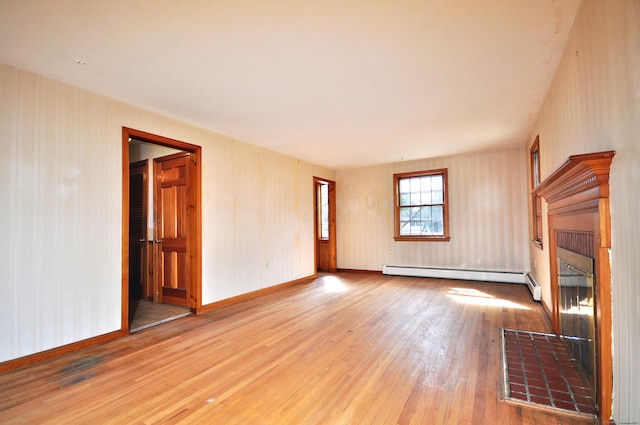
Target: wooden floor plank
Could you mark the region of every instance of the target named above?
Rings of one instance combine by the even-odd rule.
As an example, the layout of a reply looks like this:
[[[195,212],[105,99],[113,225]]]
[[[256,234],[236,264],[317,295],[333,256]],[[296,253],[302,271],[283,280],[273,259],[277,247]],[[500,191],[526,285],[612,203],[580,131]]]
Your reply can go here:
[[[522,285],[515,285],[383,276],[376,273],[344,273],[321,275],[317,280],[216,309],[200,316],[189,316],[124,338],[0,375],[0,423],[93,423],[198,424],[205,423],[248,424],[589,424],[589,420],[505,403],[501,398],[500,346],[499,329],[503,327],[549,333],[550,329],[541,309]]]

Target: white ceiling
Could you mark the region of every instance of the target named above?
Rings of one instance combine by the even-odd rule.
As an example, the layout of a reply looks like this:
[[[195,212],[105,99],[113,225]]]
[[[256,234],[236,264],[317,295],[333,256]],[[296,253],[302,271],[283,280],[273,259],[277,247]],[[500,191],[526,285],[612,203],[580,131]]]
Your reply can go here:
[[[525,145],[556,67],[581,0],[183,0],[0,0],[0,62],[33,72],[232,136],[241,140],[331,168],[338,169],[506,147]]]

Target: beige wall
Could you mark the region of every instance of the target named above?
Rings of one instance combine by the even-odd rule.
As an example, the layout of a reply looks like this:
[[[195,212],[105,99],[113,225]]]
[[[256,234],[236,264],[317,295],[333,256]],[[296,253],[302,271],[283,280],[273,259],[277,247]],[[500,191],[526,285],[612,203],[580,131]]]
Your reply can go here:
[[[617,151],[611,167],[610,190],[612,230],[611,269],[613,323],[614,391],[614,418],[617,423],[640,423],[640,366],[636,360],[640,347],[640,242],[640,198],[638,189],[640,185],[640,2],[636,0],[584,0],[577,16],[563,56],[531,137],[532,142],[536,134],[540,134],[541,170],[543,179],[559,167],[570,155],[609,150]],[[544,285],[544,301],[550,305],[548,252],[532,248],[531,267],[538,280]]]
[[[0,214],[0,361],[12,359],[120,329],[121,294],[122,156],[121,128],[125,126],[202,146],[203,276],[203,304],[314,274],[313,195],[313,175],[333,180],[334,172],[234,140],[224,136],[26,72],[0,65],[0,197],[3,203]]]
[[[440,267],[492,271],[528,271],[526,165],[527,155],[524,148],[513,149],[395,163],[358,169],[337,171],[338,267],[352,269],[381,270],[383,265]],[[394,242],[393,173],[434,169],[448,168],[450,233],[452,239],[448,242]]]

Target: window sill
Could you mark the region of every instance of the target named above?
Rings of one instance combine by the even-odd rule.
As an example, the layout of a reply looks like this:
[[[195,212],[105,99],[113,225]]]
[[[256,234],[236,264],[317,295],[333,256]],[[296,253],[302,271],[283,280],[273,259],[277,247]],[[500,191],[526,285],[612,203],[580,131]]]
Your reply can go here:
[[[450,241],[450,236],[395,236],[394,239],[396,241],[422,242],[424,241],[431,242],[446,242]]]

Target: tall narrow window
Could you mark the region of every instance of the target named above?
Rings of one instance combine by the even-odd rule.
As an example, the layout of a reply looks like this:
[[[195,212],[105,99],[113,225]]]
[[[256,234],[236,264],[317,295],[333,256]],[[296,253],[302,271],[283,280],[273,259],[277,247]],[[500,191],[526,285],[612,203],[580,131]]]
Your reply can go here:
[[[447,191],[447,168],[427,171],[394,174],[395,210],[395,241],[446,241],[450,240],[449,233]]]
[[[536,246],[542,248],[542,200],[540,196],[532,193],[532,227],[533,241]],[[539,136],[537,136],[531,147],[530,152],[531,180],[531,190],[535,189],[540,183],[541,178],[540,173],[540,159]]]
[[[320,214],[318,214],[318,232],[320,239],[329,239],[329,194],[328,189],[329,185],[327,183],[323,183],[319,185],[319,204]]]
[[[539,140],[539,136],[537,136],[530,150],[531,162],[531,189],[533,189],[540,184],[540,159]]]

